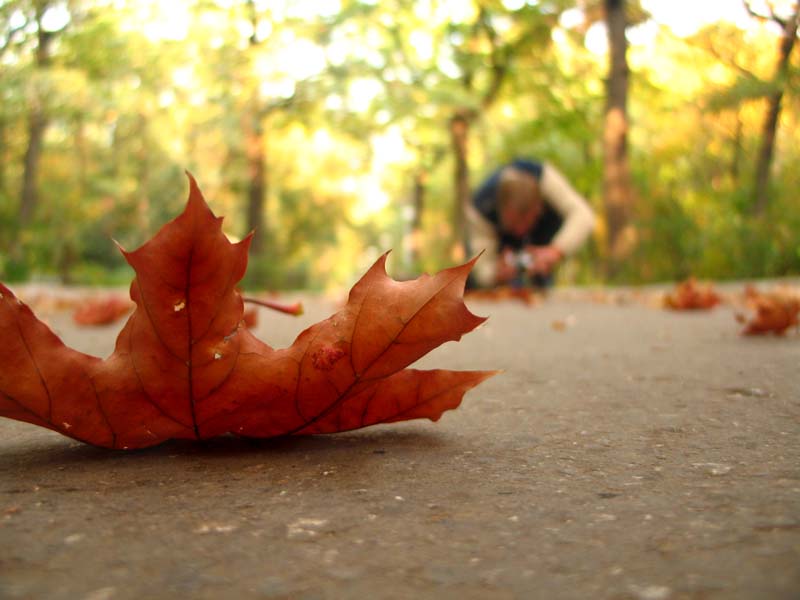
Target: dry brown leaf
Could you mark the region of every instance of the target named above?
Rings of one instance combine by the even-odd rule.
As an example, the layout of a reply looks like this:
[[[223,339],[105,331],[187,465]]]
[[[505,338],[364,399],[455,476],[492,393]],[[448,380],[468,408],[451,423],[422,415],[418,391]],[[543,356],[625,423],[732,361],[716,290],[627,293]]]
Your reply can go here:
[[[737,313],[736,317],[739,322],[745,325],[742,331],[743,335],[760,335],[772,333],[778,335],[783,335],[792,327],[800,327],[798,323],[798,314],[800,314],[800,295],[786,289],[777,289],[766,293],[760,292],[754,287],[750,285],[745,288],[744,294],[746,305],[750,311],[749,315]]]
[[[456,341],[485,320],[469,312],[463,301],[464,283],[475,261],[407,282],[390,280],[385,270],[386,256],[381,257],[353,288],[343,310],[303,331],[288,349],[272,349],[243,326],[243,300],[235,286],[245,273],[250,237],[233,245],[222,232],[220,219],[212,213],[192,177],[187,208],[138,250],[122,253],[137,273],[129,292],[137,307],[119,334],[114,353],[105,360],[70,349],[6,287],[0,284],[0,415],[48,428],[83,442],[109,448],[141,448],[172,439],[205,439],[228,433],[251,437],[328,433],[417,418],[438,419],[444,411],[458,407],[465,392],[497,371],[420,370],[405,368],[446,341]]]
[[[678,284],[673,290],[665,295],[664,300],[664,305],[668,308],[675,310],[706,310],[712,308],[721,302],[721,298],[714,289],[711,284],[699,284],[693,276]]]

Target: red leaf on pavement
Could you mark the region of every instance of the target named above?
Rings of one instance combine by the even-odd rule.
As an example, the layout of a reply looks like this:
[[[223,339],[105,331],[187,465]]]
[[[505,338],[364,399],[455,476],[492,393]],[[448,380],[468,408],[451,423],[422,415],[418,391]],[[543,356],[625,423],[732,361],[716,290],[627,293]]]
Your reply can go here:
[[[105,297],[90,299],[80,305],[73,313],[73,321],[77,324],[82,326],[103,325],[109,324],[117,321],[126,315],[132,310],[134,306],[130,299],[119,295],[109,295]]]
[[[664,297],[664,305],[668,308],[676,310],[702,310],[712,308],[721,302],[721,298],[716,292],[711,284],[702,285],[697,283],[694,277],[691,277],[686,280],[676,285],[676,287]]]
[[[528,306],[534,306],[541,302],[541,294],[527,287],[496,286],[498,287],[479,289],[472,289],[467,291],[465,295],[470,300],[497,302],[509,300],[518,300]]]
[[[250,237],[232,245],[221,231],[221,219],[212,214],[194,180],[190,177],[190,196],[184,212],[161,229],[148,243],[124,256],[137,273],[129,292],[137,307],[117,338],[115,351],[106,361],[70,349],[4,286],[0,285],[0,415],[46,427],[93,445],[124,449],[150,446],[172,438],[204,439],[228,433],[257,437],[334,432],[414,418],[438,419],[444,411],[458,407],[465,392],[497,371],[424,371],[405,368],[429,351],[447,341],[457,340],[485,320],[470,313],[462,299],[465,281],[474,261],[408,282],[397,282],[386,276],[384,255],[355,285],[343,310],[302,332],[289,348],[276,350],[255,338],[243,324],[243,302],[235,286],[245,272]]]
[[[778,290],[768,293],[759,292],[753,286],[748,286],[745,290],[746,305],[752,310],[750,316],[737,313],[737,319],[746,326],[741,332],[745,335],[759,335],[773,333],[777,335],[783,335],[793,326],[800,327],[798,316],[800,312],[800,296],[792,294],[787,291]]]

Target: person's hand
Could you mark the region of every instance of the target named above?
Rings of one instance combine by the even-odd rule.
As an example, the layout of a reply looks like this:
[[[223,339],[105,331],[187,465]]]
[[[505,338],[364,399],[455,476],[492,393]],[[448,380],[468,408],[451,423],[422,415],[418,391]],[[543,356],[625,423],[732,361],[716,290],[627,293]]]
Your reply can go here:
[[[528,271],[532,275],[536,274],[547,275],[551,273],[555,267],[563,258],[563,254],[561,250],[552,244],[545,246],[527,246],[526,250],[532,258],[532,263]]]
[[[518,276],[518,269],[515,257],[514,252],[507,248],[506,247],[498,256],[496,264],[495,274],[496,284],[505,284]]]

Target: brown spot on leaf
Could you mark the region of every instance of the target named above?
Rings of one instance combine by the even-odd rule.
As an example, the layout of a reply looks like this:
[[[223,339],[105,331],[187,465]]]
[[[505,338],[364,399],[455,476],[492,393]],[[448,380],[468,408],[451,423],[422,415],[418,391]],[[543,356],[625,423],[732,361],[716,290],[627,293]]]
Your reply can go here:
[[[346,351],[340,346],[325,345],[313,352],[311,357],[313,366],[319,370],[327,371],[333,368],[333,365],[340,359],[346,355]]]

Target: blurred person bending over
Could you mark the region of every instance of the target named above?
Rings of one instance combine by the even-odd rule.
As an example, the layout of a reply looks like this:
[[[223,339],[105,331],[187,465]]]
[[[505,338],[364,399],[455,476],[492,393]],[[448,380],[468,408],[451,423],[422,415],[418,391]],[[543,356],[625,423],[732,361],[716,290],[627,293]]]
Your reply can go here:
[[[549,163],[518,159],[493,172],[476,191],[467,210],[470,252],[485,250],[485,254],[475,266],[470,284],[479,287],[489,287],[506,285],[545,288],[552,284],[554,269],[563,259],[577,251],[585,242],[591,233],[594,225],[594,213],[584,198],[576,192],[563,175]]]

